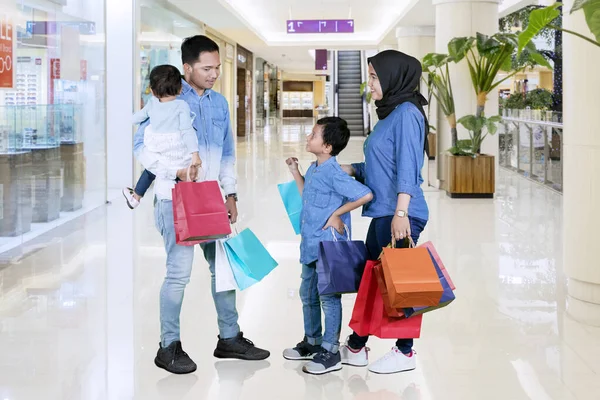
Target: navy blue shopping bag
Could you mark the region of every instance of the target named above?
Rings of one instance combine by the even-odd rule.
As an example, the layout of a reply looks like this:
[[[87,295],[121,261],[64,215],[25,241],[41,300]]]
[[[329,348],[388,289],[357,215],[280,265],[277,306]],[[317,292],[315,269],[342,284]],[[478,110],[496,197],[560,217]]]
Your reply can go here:
[[[348,293],[354,293],[358,291],[366,263],[367,259],[367,250],[364,242],[360,241],[351,241],[348,228],[346,226],[347,240],[338,240],[332,228],[333,241],[324,241],[320,243],[316,270],[318,275],[318,290],[320,295]]]

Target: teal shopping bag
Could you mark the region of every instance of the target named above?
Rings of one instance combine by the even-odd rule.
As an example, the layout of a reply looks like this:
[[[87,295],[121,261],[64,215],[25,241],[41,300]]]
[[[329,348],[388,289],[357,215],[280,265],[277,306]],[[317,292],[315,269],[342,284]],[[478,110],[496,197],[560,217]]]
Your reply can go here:
[[[302,198],[295,181],[292,181],[287,183],[279,184],[278,189],[287,213],[293,228],[296,234],[300,234],[301,224]]]
[[[250,229],[244,229],[242,232],[224,242],[226,251],[229,258],[234,276],[240,290],[243,290],[260,281],[272,271],[278,264],[271,256],[267,250],[260,241]]]

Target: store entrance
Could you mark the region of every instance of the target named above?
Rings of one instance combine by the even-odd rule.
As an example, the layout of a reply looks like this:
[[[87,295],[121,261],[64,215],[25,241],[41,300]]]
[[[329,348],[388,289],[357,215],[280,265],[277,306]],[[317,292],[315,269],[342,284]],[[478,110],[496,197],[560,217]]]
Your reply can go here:
[[[247,117],[248,99],[248,95],[246,89],[246,70],[238,67],[237,76],[237,136],[246,136],[248,133],[248,123],[249,121]]]

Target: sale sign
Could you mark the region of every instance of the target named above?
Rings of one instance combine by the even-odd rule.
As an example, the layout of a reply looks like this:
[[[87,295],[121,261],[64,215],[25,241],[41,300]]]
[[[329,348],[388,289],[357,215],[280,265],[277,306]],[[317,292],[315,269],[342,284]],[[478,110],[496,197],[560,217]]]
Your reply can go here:
[[[14,55],[14,26],[11,17],[3,9],[0,13],[0,89],[9,89],[14,87],[15,70],[14,66],[15,62]]]

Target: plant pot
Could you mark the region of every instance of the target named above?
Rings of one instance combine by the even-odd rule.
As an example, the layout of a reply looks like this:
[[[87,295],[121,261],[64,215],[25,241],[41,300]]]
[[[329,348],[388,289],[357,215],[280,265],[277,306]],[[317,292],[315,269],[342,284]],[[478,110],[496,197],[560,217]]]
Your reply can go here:
[[[437,137],[435,133],[430,132],[427,137],[428,139],[429,160],[435,160],[437,152]]]
[[[487,155],[479,155],[475,158],[468,156],[455,156],[447,153],[446,157],[447,169],[447,194],[452,198],[493,198],[495,191],[495,157]]]

